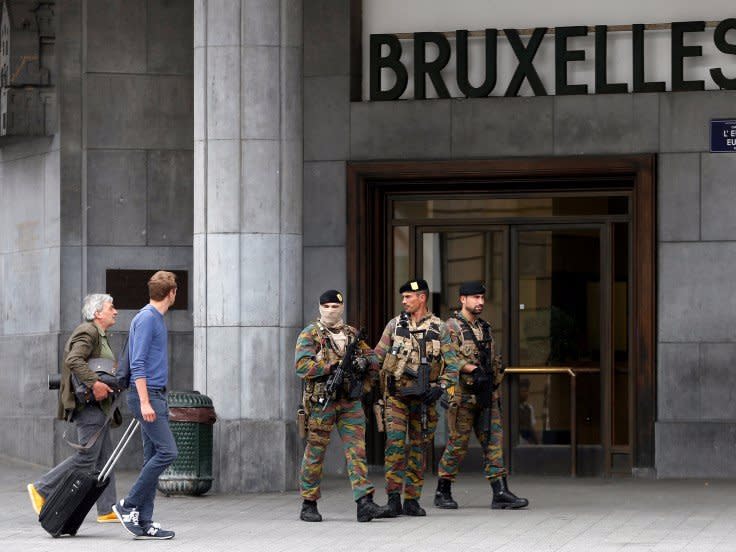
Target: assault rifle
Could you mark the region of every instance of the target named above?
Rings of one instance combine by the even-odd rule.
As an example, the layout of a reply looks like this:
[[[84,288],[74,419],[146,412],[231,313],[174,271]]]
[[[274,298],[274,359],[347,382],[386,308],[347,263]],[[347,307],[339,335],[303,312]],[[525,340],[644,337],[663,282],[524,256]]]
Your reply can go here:
[[[409,397],[423,397],[430,389],[430,368],[426,352],[426,340],[424,334],[425,330],[411,331],[412,334],[419,334],[418,340],[420,352],[420,361],[416,373],[410,370],[405,370],[404,375],[414,380],[414,384],[410,386],[400,388],[399,395]],[[428,405],[422,399],[420,412],[421,420],[421,428],[423,437],[427,437],[429,433],[428,422]]]
[[[472,391],[476,398],[477,403],[481,408],[480,424],[482,432],[490,439],[492,407],[492,393],[496,390],[497,386],[495,382],[496,378],[493,364],[495,359],[491,358],[491,337],[484,331],[483,340],[479,341],[476,337],[469,325],[464,319],[459,317],[464,330],[471,336],[478,352],[478,367],[473,373],[473,389]],[[478,375],[474,374],[479,371]]]
[[[333,394],[337,393],[338,399],[342,389],[346,377],[350,383],[348,397],[354,400],[360,398],[362,393],[362,379],[364,374],[356,365],[357,356],[360,342],[365,339],[365,333],[362,328],[355,337],[350,341],[346,347],[345,353],[338,365],[329,376],[325,384],[325,390],[327,399],[322,409],[326,409]]]
[[[492,393],[494,390],[494,381],[495,377],[492,363],[494,362],[490,357],[490,353],[489,340],[484,340],[479,343],[479,358],[477,370],[481,370],[481,374],[479,378],[473,377],[473,393],[482,410],[481,413],[481,430],[489,439],[491,428]]]

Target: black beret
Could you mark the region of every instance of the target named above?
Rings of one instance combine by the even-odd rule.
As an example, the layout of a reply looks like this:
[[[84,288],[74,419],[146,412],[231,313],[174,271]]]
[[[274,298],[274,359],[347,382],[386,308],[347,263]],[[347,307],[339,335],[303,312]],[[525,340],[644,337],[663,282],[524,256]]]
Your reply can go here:
[[[480,281],[466,281],[461,284],[459,291],[459,296],[485,295],[486,291],[484,284]]]
[[[429,288],[428,284],[426,280],[420,279],[415,280],[410,280],[401,286],[398,293],[414,292],[418,292],[422,291],[429,292]]]
[[[343,296],[339,291],[335,290],[328,290],[321,294],[319,301],[320,304],[333,303],[338,303],[343,304]]]

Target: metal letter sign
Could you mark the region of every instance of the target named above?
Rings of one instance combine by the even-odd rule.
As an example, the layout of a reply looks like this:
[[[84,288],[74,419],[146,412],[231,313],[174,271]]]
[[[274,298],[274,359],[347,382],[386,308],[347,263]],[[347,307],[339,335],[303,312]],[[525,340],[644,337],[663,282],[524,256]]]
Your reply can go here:
[[[717,119],[710,122],[711,131],[710,152],[736,152],[736,119]]]

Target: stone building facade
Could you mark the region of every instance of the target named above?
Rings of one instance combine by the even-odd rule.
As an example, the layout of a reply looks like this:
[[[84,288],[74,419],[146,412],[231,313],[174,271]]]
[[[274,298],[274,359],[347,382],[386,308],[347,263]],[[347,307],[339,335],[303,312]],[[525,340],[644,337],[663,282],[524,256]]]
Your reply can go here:
[[[175,269],[189,272],[189,308],[168,314],[173,389],[194,388],[212,397],[220,420],[215,426],[215,468],[219,490],[230,492],[293,489],[301,450],[293,420],[300,389],[292,370],[293,342],[302,325],[315,316],[318,293],[329,288],[350,290],[347,196],[349,164],[370,162],[589,157],[652,154],[656,160],[656,349],[653,355],[656,392],[652,464],[633,472],[664,477],[732,477],[736,407],[731,399],[736,381],[731,365],[736,349],[733,281],[736,226],[733,222],[735,154],[709,153],[709,120],[736,116],[736,90],[502,98],[361,101],[354,40],[361,2],[338,0],[55,0],[55,37],[43,45],[58,110],[57,129],[47,136],[2,138],[0,153],[0,433],[4,454],[47,466],[66,455],[45,377],[56,370],[65,339],[79,321],[80,300],[87,293],[105,289],[107,269]],[[114,345],[120,348],[134,308],[119,313]],[[330,470],[343,471],[337,446],[330,451]],[[723,68],[736,77],[736,63],[728,59]],[[129,467],[138,461],[134,450],[126,461]],[[516,130],[534,126],[532,137]]]

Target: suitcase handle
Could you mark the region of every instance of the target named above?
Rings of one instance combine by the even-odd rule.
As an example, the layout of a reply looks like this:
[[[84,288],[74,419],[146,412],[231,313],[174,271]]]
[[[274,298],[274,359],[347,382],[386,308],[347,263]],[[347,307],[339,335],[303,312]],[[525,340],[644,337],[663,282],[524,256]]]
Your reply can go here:
[[[110,457],[102,469],[98,477],[98,482],[102,482],[108,477],[128,443],[141,423],[137,419],[133,419],[126,429],[118,444],[117,444]]]

